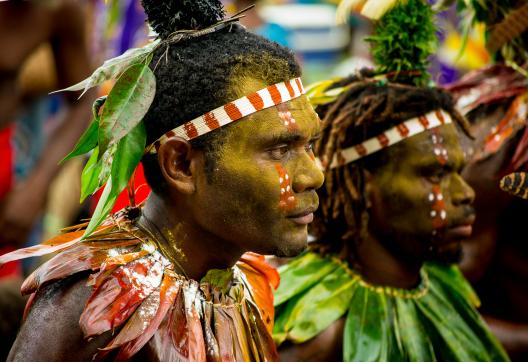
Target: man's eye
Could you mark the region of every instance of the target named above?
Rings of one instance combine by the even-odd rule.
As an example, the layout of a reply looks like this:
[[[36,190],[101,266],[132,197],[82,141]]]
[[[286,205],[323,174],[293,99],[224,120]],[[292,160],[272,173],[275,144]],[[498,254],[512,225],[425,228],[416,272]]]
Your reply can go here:
[[[283,159],[289,152],[289,146],[285,145],[284,145],[272,149],[268,151],[272,159],[279,160]]]
[[[427,179],[428,178],[430,182],[437,183],[441,182],[444,177],[445,177],[446,173],[443,171],[438,171],[440,172],[435,172],[429,175],[428,175]]]

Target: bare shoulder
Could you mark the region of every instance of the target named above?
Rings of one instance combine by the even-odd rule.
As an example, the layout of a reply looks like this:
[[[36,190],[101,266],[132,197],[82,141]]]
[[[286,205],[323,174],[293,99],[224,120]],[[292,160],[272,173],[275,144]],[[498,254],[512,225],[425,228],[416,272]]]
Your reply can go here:
[[[86,302],[90,295],[90,288],[86,286],[87,274],[80,274],[54,283],[41,289],[36,295],[35,300],[27,317],[11,350],[8,361],[45,361],[49,362],[56,361],[91,361],[94,354],[110,340],[111,335],[103,335],[86,342],[79,325],[79,319]]]
[[[327,329],[312,339],[302,344],[295,345],[293,344],[285,344],[279,348],[280,360],[284,362],[295,362],[299,361],[308,362],[315,362],[338,361],[342,360],[343,337],[344,325],[345,320],[342,318],[330,325]]]

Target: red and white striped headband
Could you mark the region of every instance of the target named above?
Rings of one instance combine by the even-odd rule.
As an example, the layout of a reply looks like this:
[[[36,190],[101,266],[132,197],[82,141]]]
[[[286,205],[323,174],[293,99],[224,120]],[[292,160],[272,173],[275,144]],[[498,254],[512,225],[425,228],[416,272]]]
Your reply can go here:
[[[259,111],[294,99],[305,93],[300,77],[294,79],[269,86],[256,92],[228,103],[190,121],[166,133],[153,143],[146,148],[145,153],[156,154],[161,145],[166,142],[169,137],[179,136],[189,141],[216,129]]]
[[[362,158],[407,139],[413,136],[442,125],[452,123],[451,115],[442,110],[436,110],[425,115],[410,119],[396,126],[391,128],[377,136],[349,148],[340,151],[335,154],[329,167],[331,169],[342,166]]]

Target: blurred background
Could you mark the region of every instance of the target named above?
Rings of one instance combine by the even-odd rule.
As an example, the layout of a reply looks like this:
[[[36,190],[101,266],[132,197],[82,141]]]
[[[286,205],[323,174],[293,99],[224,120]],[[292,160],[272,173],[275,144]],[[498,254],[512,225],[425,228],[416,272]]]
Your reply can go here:
[[[79,205],[80,175],[86,159],[74,159],[58,167],[57,163],[73,145],[90,121],[91,100],[108,92],[113,84],[106,84],[80,102],[61,93],[48,95],[51,91],[66,87],[83,79],[106,59],[117,56],[130,48],[144,45],[150,39],[144,12],[138,0],[88,0],[84,1],[42,0],[38,1],[4,0],[0,2],[0,40],[3,53],[0,57],[0,165],[0,254],[27,245],[39,243],[55,234],[62,228],[89,217],[97,200],[97,195]],[[369,20],[351,14],[346,25],[336,25],[336,1],[224,0],[228,14],[234,14],[255,3],[256,7],[248,11],[242,23],[252,31],[293,49],[304,70],[304,84],[349,74],[360,68],[372,66],[367,43],[363,40],[372,32]],[[432,79],[441,84],[452,82],[469,71],[486,65],[490,60],[484,46],[483,29],[476,27],[470,30],[465,50],[461,55],[463,25],[453,8],[440,14],[438,28],[441,45],[431,64]],[[4,360],[16,334],[24,304],[18,292],[20,281],[34,268],[35,260],[24,264],[10,264],[0,269],[0,360]],[[140,168],[136,176],[137,200],[144,199],[149,193]],[[114,210],[127,206],[128,200],[123,194]]]

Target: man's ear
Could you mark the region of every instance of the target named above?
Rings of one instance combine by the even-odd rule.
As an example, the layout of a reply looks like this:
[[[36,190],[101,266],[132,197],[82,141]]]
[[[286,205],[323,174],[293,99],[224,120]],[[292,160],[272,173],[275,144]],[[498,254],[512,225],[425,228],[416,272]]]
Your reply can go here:
[[[193,171],[192,163],[193,157],[196,157],[196,152],[194,152],[190,143],[186,140],[180,137],[175,136],[170,138],[164,143],[161,146],[158,151],[158,160],[160,167],[160,169],[168,185],[172,188],[176,189],[180,192],[186,194],[190,194],[194,193],[196,188],[195,183],[196,180]]]

